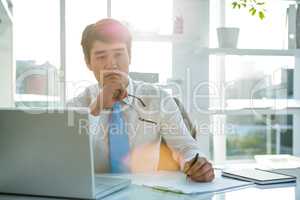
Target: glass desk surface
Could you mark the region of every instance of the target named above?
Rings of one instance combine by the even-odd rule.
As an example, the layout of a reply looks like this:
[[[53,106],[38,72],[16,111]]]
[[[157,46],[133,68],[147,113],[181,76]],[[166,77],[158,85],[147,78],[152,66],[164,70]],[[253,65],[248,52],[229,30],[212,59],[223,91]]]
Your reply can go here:
[[[258,200],[262,199],[283,200],[300,200],[300,185],[298,179],[297,183],[290,183],[278,185],[264,186],[250,186],[246,188],[224,192],[220,193],[199,195],[191,195],[179,194],[170,192],[166,192],[145,187],[142,186],[132,185],[127,188],[108,196],[103,199],[106,200],[159,200],[163,199],[178,200],[241,200],[239,199],[248,200]],[[0,195],[0,200],[49,200],[54,198],[31,197],[27,196]]]

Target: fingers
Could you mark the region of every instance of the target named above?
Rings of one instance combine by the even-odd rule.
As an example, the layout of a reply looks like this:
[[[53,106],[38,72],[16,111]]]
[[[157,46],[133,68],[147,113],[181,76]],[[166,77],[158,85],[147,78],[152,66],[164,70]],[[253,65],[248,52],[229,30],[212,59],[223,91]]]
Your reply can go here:
[[[120,99],[123,99],[127,97],[128,95],[128,93],[126,89],[123,90],[123,95],[121,96],[122,98]]]
[[[101,77],[99,82],[102,89],[98,95],[96,102],[92,102],[92,104],[90,104],[90,108],[92,112],[92,114],[97,115],[102,111],[100,110],[107,108],[111,108],[113,104],[117,101],[121,101],[122,100],[128,96],[127,91],[127,85],[129,84],[128,75],[129,74],[116,70],[109,70],[105,71],[101,71],[99,77]]]
[[[196,175],[191,176],[191,178],[193,181],[202,182],[208,182],[212,181],[215,177],[214,171],[213,168],[210,169],[205,173],[201,175],[194,174]]]
[[[118,82],[121,83],[125,84],[128,83],[128,74],[117,70],[118,71],[104,71],[102,76],[103,78],[102,82],[104,87],[105,85],[113,83],[113,82],[118,83]]]
[[[121,97],[124,97],[126,92],[126,89],[128,82],[127,80],[123,80],[124,78],[118,74],[114,74],[116,73],[112,74],[111,74],[105,78],[103,87],[109,88],[110,91],[113,92],[113,97],[115,100],[119,100],[123,98]]]
[[[121,89],[115,89],[117,90],[113,91],[113,98],[118,100],[122,94],[123,93]]]
[[[95,101],[91,102],[89,107],[92,115],[97,116],[99,115],[103,108],[105,108],[107,103],[105,103],[103,97],[103,93],[99,93]]]
[[[126,87],[121,81],[117,80],[113,80],[115,81],[111,81],[104,86],[103,89],[103,94],[104,92],[106,96],[103,97],[109,96],[109,97],[114,99],[115,100],[121,100],[123,96],[124,97],[127,92],[126,89]]]
[[[110,96],[107,98],[112,98],[113,101],[119,101],[127,97],[127,93],[126,89],[129,82],[128,77],[128,73],[118,70],[101,70],[101,80],[102,87],[107,89],[107,91],[104,98],[107,96]]]
[[[187,161],[184,166],[184,171],[183,169],[184,173],[188,174],[186,173],[190,170],[192,162],[194,161],[192,160],[188,161]]]
[[[213,180],[215,176],[214,174],[214,170],[211,163],[209,162],[204,158],[199,158],[197,162],[188,170],[189,167],[191,163],[190,161],[188,162],[187,163],[184,168],[184,172],[194,181],[201,182],[209,182]]]
[[[212,169],[212,165],[208,162],[207,162],[203,165],[201,165],[203,166],[192,172],[194,173],[191,174],[198,176],[202,176],[204,175]]]
[[[116,101],[120,101],[127,97],[128,94],[127,93],[126,86],[119,81],[115,80],[113,81],[111,81],[103,87],[102,91],[98,94],[96,102],[92,103],[90,107],[93,115],[98,115],[103,108],[111,108]]]
[[[95,102],[91,102],[93,103],[89,106],[91,111],[91,114],[95,116],[98,116],[101,110],[100,105],[102,104],[99,104],[96,100]]]
[[[199,158],[193,166],[191,168],[190,166],[192,163],[192,161],[189,161],[188,164],[188,168],[189,168],[187,172],[186,173],[188,176],[192,176],[190,175],[194,174],[207,162],[205,158]]]
[[[113,94],[112,98],[117,101],[119,101],[123,99],[127,96],[127,91],[125,86],[121,83],[117,83],[112,89]]]

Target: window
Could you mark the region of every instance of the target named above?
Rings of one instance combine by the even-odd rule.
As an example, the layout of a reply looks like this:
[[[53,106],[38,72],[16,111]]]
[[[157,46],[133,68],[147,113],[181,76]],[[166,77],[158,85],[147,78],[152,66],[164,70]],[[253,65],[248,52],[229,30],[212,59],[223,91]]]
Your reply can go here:
[[[81,36],[84,29],[88,24],[94,23],[99,20],[107,16],[107,8],[106,1],[92,0],[79,0],[75,1],[71,0],[66,0],[66,98],[67,100],[78,95],[84,89],[88,86],[92,84],[97,83],[92,73],[88,69],[84,60],[83,52],[80,44],[81,40]]]
[[[269,154],[292,154],[293,152],[292,140],[293,132],[293,120],[292,115],[231,115],[227,116],[226,127],[226,148],[227,150],[226,155],[227,159],[231,160],[248,159],[254,159],[254,155]]]
[[[132,56],[133,58],[130,68],[132,72],[148,73],[151,72],[159,75],[159,82],[165,83],[171,75],[172,71],[172,39],[171,35],[173,22],[172,18],[173,12],[172,8],[173,0],[162,1],[141,1],[133,0],[129,1],[111,0],[111,8],[108,7],[107,1],[89,0],[81,0],[77,1],[65,0],[65,9],[59,9],[64,1],[56,0],[44,0],[40,1],[30,0],[26,1],[14,0],[15,26],[15,49],[17,72],[16,104],[21,107],[25,101],[32,106],[46,106],[51,101],[59,102],[64,92],[59,90],[65,86],[61,84],[65,81],[66,95],[67,100],[79,94],[83,89],[92,84],[96,83],[94,76],[87,68],[85,63],[81,45],[80,46],[82,32],[86,26],[108,16],[111,10],[112,17],[124,22],[131,30],[133,34]],[[65,69],[60,67],[61,57],[66,63],[65,70],[67,74],[61,74]],[[141,41],[135,37],[138,32],[147,36]],[[163,41],[156,41],[161,35],[168,35],[167,40]],[[61,25],[65,32],[65,39],[61,37]],[[60,52],[61,46],[66,48],[66,52]],[[65,24],[63,24],[63,19],[59,16],[65,16]],[[155,15],[152,14],[155,9]],[[149,34],[153,36],[148,37]]]
[[[14,0],[14,52],[16,60],[16,90],[15,101],[17,106],[46,106],[48,102],[59,101],[59,84],[60,56],[60,32],[59,27],[60,17],[59,0],[45,0],[41,1],[31,0]]]

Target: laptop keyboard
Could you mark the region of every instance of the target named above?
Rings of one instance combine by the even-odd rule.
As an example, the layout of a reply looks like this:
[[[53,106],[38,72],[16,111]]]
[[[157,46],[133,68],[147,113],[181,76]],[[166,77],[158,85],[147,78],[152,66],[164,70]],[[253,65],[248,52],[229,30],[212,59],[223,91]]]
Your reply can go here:
[[[110,182],[105,181],[105,178],[101,177],[96,177],[95,180],[95,186],[96,190],[100,189],[103,190],[107,189],[111,187],[111,184],[105,184]]]
[[[114,187],[118,186],[122,184],[124,184],[125,180],[119,178],[105,177],[95,177],[95,188],[97,191],[102,190],[102,191],[105,190],[110,189]]]

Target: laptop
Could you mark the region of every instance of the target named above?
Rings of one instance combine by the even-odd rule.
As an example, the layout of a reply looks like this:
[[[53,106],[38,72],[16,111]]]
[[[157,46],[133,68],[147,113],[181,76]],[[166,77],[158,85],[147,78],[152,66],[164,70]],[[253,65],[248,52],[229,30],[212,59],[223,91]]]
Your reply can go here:
[[[0,193],[9,194],[14,194],[68,198],[93,199],[99,199],[112,193],[120,190],[130,185],[130,180],[118,178],[95,176],[94,171],[92,144],[91,140],[92,136],[89,132],[88,109],[82,109],[55,110],[39,109],[28,109],[24,110],[12,109],[0,109]]]

